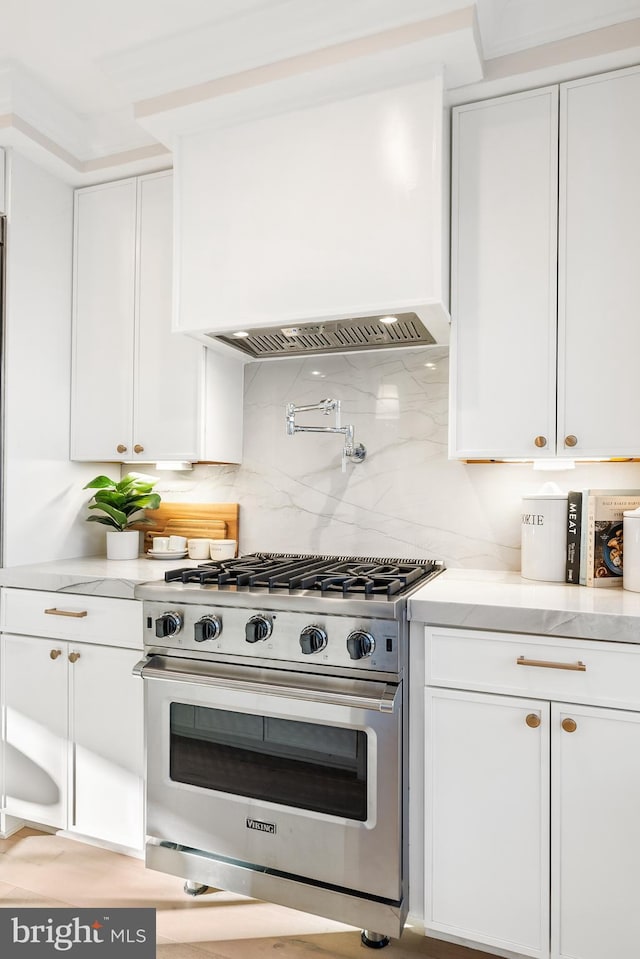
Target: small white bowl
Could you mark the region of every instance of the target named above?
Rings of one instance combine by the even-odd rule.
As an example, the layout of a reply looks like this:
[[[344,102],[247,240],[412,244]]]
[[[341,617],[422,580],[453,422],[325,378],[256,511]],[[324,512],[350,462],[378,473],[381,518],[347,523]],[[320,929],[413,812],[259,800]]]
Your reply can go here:
[[[236,553],[236,541],[228,539],[216,539],[214,540],[210,540],[210,558],[217,560],[221,560],[234,558]]]
[[[190,559],[204,559],[209,558],[210,540],[203,538],[195,538],[187,540],[188,553]]]

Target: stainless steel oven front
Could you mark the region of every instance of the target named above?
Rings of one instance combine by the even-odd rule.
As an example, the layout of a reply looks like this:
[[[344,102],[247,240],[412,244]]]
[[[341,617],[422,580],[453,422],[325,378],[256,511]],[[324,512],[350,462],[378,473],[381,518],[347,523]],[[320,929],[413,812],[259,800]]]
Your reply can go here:
[[[147,745],[147,826],[149,858],[166,862],[172,851],[178,855],[173,870],[178,875],[230,889],[229,874],[245,874],[244,891],[259,898],[261,885],[246,878],[271,876],[293,890],[308,885],[316,898],[324,892],[347,903],[354,897],[389,906],[390,915],[399,915],[402,892],[402,682],[321,675],[153,654],[140,670],[145,682]],[[292,905],[308,909],[306,896],[293,896]],[[397,934],[398,922],[386,923],[392,934]]]

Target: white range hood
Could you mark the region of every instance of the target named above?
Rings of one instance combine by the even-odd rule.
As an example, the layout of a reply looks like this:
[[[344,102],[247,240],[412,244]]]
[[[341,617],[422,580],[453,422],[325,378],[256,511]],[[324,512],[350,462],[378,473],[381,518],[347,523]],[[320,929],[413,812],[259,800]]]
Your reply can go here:
[[[152,105],[137,119],[171,145],[174,155],[175,213],[175,330],[196,336],[209,345],[235,346],[256,358],[448,342],[448,156],[445,148],[443,70],[427,59],[434,51],[425,40],[282,77],[248,91],[236,82],[236,90],[185,104]],[[465,20],[465,43],[473,31]]]

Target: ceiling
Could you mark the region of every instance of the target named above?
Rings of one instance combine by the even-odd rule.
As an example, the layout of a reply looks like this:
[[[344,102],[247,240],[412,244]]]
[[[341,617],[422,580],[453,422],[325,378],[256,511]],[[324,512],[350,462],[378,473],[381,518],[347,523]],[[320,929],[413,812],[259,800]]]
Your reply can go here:
[[[433,21],[438,36],[451,32],[447,18],[463,8],[475,8],[478,30],[473,32],[481,80],[492,63],[579,36],[606,37],[611,45],[611,27],[622,22],[640,30],[640,0],[329,0],[162,0],[0,0],[0,142],[49,156],[58,172],[77,182],[116,169],[124,176],[134,163],[170,165],[170,152],[139,119],[140,104],[221,78],[232,77],[338,45],[384,34],[397,39],[397,29]],[[450,87],[468,82],[470,76],[452,69]],[[617,45],[635,43],[636,32],[628,30]]]

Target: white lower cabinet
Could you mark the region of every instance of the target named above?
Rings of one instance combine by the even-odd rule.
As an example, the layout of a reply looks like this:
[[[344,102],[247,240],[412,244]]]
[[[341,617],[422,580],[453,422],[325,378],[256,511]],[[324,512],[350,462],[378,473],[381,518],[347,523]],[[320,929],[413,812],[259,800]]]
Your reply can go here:
[[[4,809],[8,815],[35,823],[71,831],[91,838],[132,849],[143,848],[143,693],[141,681],[132,675],[132,668],[141,656],[140,650],[6,633],[2,637],[2,691],[5,762],[5,786]]]
[[[548,956],[549,909],[548,904],[549,846],[549,707],[547,703],[447,690],[429,689],[427,693],[426,726],[426,842],[427,862],[425,885],[427,928],[535,957]],[[526,724],[530,715],[541,725],[535,728]]]
[[[11,815],[53,827],[65,828],[67,823],[68,666],[66,644],[23,636],[3,635],[2,640],[2,683],[4,723],[5,781],[5,811]]]
[[[640,668],[640,648],[619,643],[585,642],[464,630],[426,627],[424,888],[426,932],[492,949],[543,959],[600,959],[635,955],[640,941],[639,883],[640,837],[640,685],[632,703],[630,681]],[[494,691],[487,691],[488,661],[494,672]],[[527,696],[515,694],[528,686]],[[474,680],[483,691],[473,690]]]
[[[606,959],[610,957],[630,957],[638,954],[640,941],[639,879],[640,835],[640,713],[590,707],[552,704],[552,832],[551,836],[552,942],[552,959]],[[562,728],[565,721],[577,724],[571,735]]]

